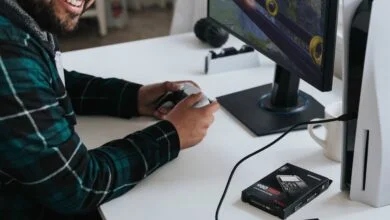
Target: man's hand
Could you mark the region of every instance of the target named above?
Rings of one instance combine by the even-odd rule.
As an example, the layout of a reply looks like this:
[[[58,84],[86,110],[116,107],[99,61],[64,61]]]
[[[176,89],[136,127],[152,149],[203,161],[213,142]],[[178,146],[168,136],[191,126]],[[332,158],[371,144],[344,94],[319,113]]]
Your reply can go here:
[[[179,103],[166,115],[165,119],[171,122],[175,127],[178,133],[180,144],[181,149],[185,149],[199,143],[206,135],[208,129],[213,122],[214,118],[213,114],[219,109],[219,105],[216,101],[206,106],[199,108],[195,108],[192,106],[202,99],[202,93],[192,95],[183,100]]]
[[[139,89],[138,96],[138,111],[139,115],[144,116],[153,116],[159,119],[163,119],[170,110],[171,109],[161,108],[156,111],[157,106],[157,102],[159,98],[168,92],[172,92],[180,90],[180,84],[187,82],[191,83],[198,87],[194,82],[190,81],[179,81],[177,82],[167,82],[143,86]]]

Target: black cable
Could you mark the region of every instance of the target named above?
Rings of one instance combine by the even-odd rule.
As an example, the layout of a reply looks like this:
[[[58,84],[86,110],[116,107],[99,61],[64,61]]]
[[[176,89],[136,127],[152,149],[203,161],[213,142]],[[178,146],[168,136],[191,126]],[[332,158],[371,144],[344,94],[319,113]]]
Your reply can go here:
[[[228,180],[223,193],[216,210],[215,216],[215,220],[218,220],[219,211],[225,197],[231,181],[234,174],[239,165],[251,157],[269,148],[275,144],[279,141],[296,128],[300,126],[306,125],[317,124],[327,123],[337,121],[348,121],[357,118],[357,114],[345,114],[337,118],[331,119],[312,121],[300,123],[294,125],[284,133],[281,135],[276,139],[269,144],[262,148],[246,156],[239,161],[234,167],[231,172]]]

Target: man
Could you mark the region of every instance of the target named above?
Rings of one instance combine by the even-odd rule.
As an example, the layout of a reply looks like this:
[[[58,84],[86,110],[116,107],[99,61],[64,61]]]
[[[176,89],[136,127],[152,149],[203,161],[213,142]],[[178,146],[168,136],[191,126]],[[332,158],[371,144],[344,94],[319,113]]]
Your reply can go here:
[[[76,26],[83,12],[93,4],[95,0],[0,0],[0,184],[0,219],[71,219],[75,216],[93,212],[98,206],[127,192],[141,180],[169,161],[177,157],[180,150],[193,146],[202,140],[213,120],[213,114],[219,107],[216,102],[199,109],[191,107],[202,98],[200,94],[191,96],[180,103],[171,110],[165,109],[156,110],[155,101],[166,92],[178,90],[178,83],[165,83],[143,86],[118,79],[103,79],[75,72],[65,72],[65,87],[61,80],[62,72],[55,39],[51,33],[72,31]],[[139,115],[154,116],[163,120],[141,131],[131,134],[121,139],[111,141],[96,149],[88,151],[74,130],[75,114],[101,114],[128,118]]]

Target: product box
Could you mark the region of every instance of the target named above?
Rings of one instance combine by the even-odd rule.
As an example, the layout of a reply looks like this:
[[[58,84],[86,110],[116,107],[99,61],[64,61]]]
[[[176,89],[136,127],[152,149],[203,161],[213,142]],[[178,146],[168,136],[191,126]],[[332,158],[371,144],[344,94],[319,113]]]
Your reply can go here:
[[[330,179],[288,163],[246,189],[242,193],[242,201],[250,204],[271,214],[284,219],[295,212],[327,189],[332,182]]]

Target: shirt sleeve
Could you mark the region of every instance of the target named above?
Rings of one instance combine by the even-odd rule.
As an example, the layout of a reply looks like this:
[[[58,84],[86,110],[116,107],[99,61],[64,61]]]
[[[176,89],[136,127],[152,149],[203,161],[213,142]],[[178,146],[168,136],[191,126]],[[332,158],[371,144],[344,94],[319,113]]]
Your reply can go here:
[[[138,115],[137,109],[138,105],[138,91],[141,86],[140,84],[134,83],[119,79],[113,78],[108,78],[106,79],[85,74],[74,71],[65,71],[66,89],[73,105],[75,112],[80,115],[107,115],[128,118]]]
[[[0,179],[4,187],[21,192],[28,198],[58,213],[72,214],[86,212],[96,208],[103,203],[119,196],[128,191],[143,179],[160,167],[178,156],[180,143],[177,133],[173,125],[167,121],[161,121],[143,130],[134,133],[120,139],[109,142],[96,149],[88,151],[82,141],[69,123],[64,117],[64,111],[58,102],[58,98],[50,85],[50,74],[45,72],[32,53],[26,56],[22,48],[13,48],[9,46],[0,51],[0,120]]]

